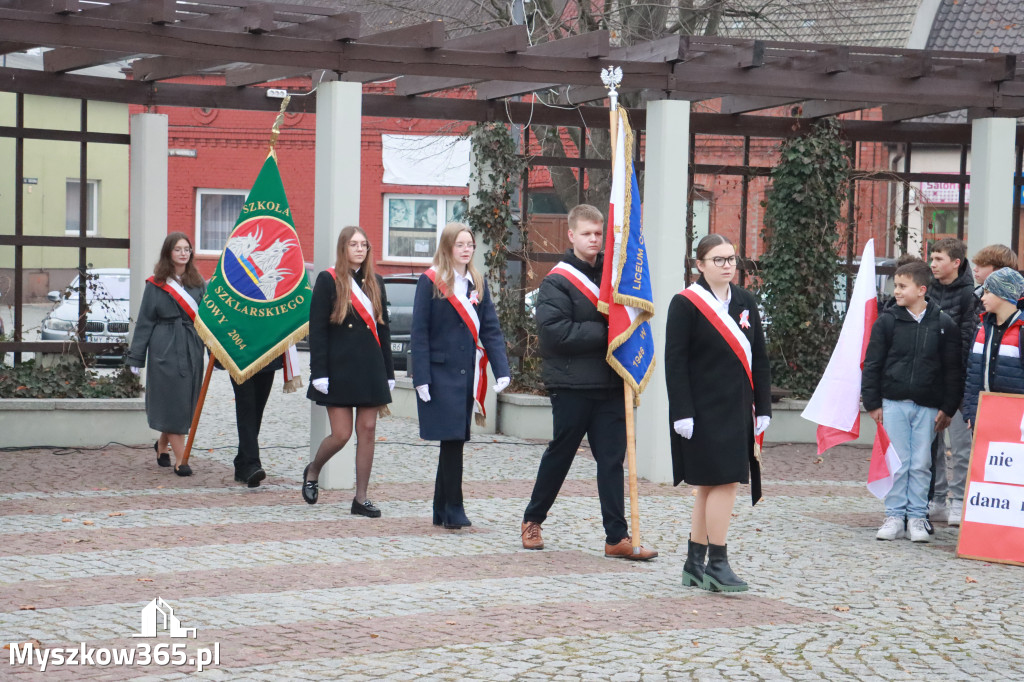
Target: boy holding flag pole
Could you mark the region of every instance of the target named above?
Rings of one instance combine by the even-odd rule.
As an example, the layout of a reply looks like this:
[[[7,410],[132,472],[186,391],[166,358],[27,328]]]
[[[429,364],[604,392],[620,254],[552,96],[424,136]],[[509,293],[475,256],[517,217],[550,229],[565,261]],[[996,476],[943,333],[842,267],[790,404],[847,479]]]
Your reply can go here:
[[[272,129],[269,153],[247,197],[196,315],[195,329],[214,357],[229,373],[237,389],[283,355],[285,392],[294,392],[302,385],[295,343],[307,335],[311,292],[304,265],[304,260],[278,167],[275,146],[290,98],[285,96]],[[249,444],[258,435],[259,425],[250,423],[253,416],[261,419],[268,393],[258,390],[239,417],[239,432]],[[236,458],[236,479],[255,487],[262,480],[257,448],[254,460],[251,448],[242,453],[240,448],[241,462]],[[186,463],[194,438],[213,367],[212,360],[208,366],[185,452]]]
[[[538,333],[544,358],[544,377],[552,402],[554,437],[541,459],[536,483],[520,529],[524,549],[543,549],[541,526],[568,472],[583,435],[587,433],[598,468],[598,487],[606,535],[605,556],[647,561],[659,554],[640,545],[633,416],[634,395],[644,389],[654,365],[654,348],[649,319],[654,310],[640,223],[640,195],[627,151],[632,149],[632,135],[624,114],[618,109],[616,88],[621,79],[621,69],[605,69],[601,77],[610,88],[613,153],[613,183],[603,264],[601,250],[603,216],[596,207],[580,204],[569,213],[570,250],[542,283],[537,303]],[[628,457],[631,527],[624,518],[622,467],[624,449]]]

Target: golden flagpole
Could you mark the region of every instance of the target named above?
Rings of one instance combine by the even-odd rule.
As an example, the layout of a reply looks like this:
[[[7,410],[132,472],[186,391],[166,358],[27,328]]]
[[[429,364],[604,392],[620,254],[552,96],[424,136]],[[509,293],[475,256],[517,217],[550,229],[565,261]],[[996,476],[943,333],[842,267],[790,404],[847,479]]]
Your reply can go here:
[[[640,554],[639,496],[636,469],[636,447],[634,411],[635,397],[633,389],[629,382],[624,381],[624,405],[626,425],[626,460],[630,501],[631,522],[630,526],[633,554]],[[613,173],[615,168],[619,124],[618,97],[617,88],[622,79],[621,69],[610,67],[602,70],[602,81],[609,88],[611,157]],[[613,229],[620,230],[622,226],[613,221]],[[611,254],[605,254],[606,259]]]

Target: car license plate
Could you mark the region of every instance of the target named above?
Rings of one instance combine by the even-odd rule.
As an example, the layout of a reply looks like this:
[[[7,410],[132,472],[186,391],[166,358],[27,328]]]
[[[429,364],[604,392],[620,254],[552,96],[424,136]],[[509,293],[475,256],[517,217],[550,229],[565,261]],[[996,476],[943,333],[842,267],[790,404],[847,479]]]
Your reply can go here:
[[[99,335],[93,335],[88,337],[88,342],[101,343],[120,343],[121,341],[120,337],[113,336]]]
[[[391,350],[394,352],[401,352],[404,348],[404,344],[400,342],[391,342]]]

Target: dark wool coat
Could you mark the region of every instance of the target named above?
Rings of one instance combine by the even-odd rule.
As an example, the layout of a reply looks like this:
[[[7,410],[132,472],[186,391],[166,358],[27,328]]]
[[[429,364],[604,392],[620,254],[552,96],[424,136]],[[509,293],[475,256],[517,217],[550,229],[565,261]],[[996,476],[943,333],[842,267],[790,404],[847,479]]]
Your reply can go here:
[[[126,362],[129,366],[146,367],[145,403],[149,427],[162,433],[179,434],[189,433],[204,374],[204,345],[197,335],[191,319],[171,295],[151,282],[147,281]],[[198,304],[202,299],[206,284],[198,288],[185,288]]]
[[[424,273],[418,280],[414,303],[411,336],[414,386],[428,385],[432,401],[424,402],[417,397],[420,437],[426,440],[469,440],[472,417],[472,399],[475,353],[472,334],[449,300],[434,297],[434,285]],[[487,354],[495,378],[510,376],[504,340],[486,282],[476,310],[481,323],[480,340]]]
[[[309,333],[311,383],[307,391],[307,398],[325,406],[354,407],[377,406],[388,404],[392,401],[387,381],[394,378],[389,325],[387,296],[383,279],[377,274],[378,287],[381,293],[384,322],[375,324],[380,341],[379,345],[367,325],[351,306],[342,324],[331,323],[330,318],[336,299],[336,283],[331,273],[324,271],[317,276],[311,299]],[[312,379],[329,378],[329,391],[326,395],[312,387]],[[357,282],[362,285],[363,278],[361,270],[353,275]]]
[[[608,345],[608,320],[574,284],[559,274],[549,274],[542,282],[537,296],[536,317],[541,354],[543,358],[543,381],[547,389],[622,389],[622,380],[606,360]],[[561,259],[578,269],[595,284],[600,286],[603,259],[599,255],[594,267],[577,258],[570,248]]]
[[[759,416],[771,416],[770,369],[756,300],[752,293],[731,284],[731,299],[727,314],[739,323],[743,311],[748,311],[749,328],[741,330],[750,342],[752,354],[753,389],[740,361],[727,342],[690,300],[680,294],[674,295],[669,308],[666,325],[665,361],[674,476],[674,484],[684,481],[692,485],[716,485],[747,482],[754,456],[754,411]],[[672,430],[673,422],[687,418],[695,419],[692,439],[684,439]],[[757,495],[759,499],[759,471],[755,469]],[[702,276],[697,283],[708,288]]]

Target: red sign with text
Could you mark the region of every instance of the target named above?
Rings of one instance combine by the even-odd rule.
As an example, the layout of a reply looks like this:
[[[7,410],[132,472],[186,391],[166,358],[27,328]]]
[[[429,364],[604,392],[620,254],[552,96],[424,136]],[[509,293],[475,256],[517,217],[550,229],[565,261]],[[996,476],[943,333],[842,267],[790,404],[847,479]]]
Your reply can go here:
[[[963,513],[957,550],[957,557],[1004,563],[1024,565],[1024,396],[998,393],[982,392],[979,397],[973,444],[963,504]]]

